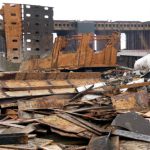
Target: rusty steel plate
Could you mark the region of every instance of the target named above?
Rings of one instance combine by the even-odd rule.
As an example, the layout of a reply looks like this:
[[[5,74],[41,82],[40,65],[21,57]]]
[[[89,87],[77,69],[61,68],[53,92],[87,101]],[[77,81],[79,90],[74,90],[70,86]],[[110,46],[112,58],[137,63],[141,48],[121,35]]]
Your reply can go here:
[[[70,100],[68,99],[64,99],[62,95],[61,98],[62,96],[61,100],[59,97],[50,96],[48,97],[36,98],[28,100],[29,101],[18,101],[18,107],[19,111],[26,110],[42,109],[55,108],[63,108],[63,106]]]
[[[44,123],[48,125],[53,128],[55,128],[66,132],[73,133],[77,133],[75,134],[85,131],[85,129],[79,126],[75,125],[75,124],[68,121],[59,117],[56,115],[51,115],[51,116],[43,118],[44,119],[40,119],[40,122]]]
[[[21,9],[21,5],[17,4],[5,4],[3,7],[4,26],[5,30],[6,46],[7,51],[6,52],[7,60],[8,60],[15,63],[20,63],[22,59],[22,53],[21,55],[22,45],[22,24]]]
[[[112,100],[113,106],[114,106],[116,110],[131,110],[135,109],[137,110],[145,108],[147,108],[149,105],[148,93],[144,91],[138,91],[140,92],[129,93],[125,93],[113,96],[112,95]]]
[[[88,150],[112,150],[112,146],[110,141],[107,136],[102,136],[104,137],[98,137],[92,138],[90,142],[89,141]]]
[[[129,130],[130,131],[143,134],[148,135],[150,135],[150,122],[141,116],[134,112],[130,112],[128,113],[118,115],[114,120],[113,119],[112,125],[115,126],[121,127]]]

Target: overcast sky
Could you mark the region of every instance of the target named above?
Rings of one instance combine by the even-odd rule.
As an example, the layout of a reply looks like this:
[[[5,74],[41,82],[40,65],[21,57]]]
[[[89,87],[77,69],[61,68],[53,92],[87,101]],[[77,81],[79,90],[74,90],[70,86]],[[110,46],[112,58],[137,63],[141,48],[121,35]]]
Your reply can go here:
[[[23,3],[36,5],[49,6],[54,7],[54,19],[69,20],[107,20],[111,21],[126,20],[132,21],[130,20],[139,21],[150,21],[150,0],[0,0],[0,5],[2,5],[2,3]]]

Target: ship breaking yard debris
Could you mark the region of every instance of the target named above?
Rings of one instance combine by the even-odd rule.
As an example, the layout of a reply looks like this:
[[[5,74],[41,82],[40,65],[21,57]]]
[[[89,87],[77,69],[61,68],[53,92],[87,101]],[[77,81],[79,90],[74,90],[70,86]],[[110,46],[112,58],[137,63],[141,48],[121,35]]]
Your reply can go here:
[[[150,83],[145,76],[137,75],[135,71],[120,69],[113,69],[102,73],[90,72],[92,73],[78,73],[74,72],[70,73],[1,73],[1,80],[0,103],[1,107],[0,124],[0,148],[7,149],[29,149],[64,150],[81,150],[128,149],[133,149],[140,150],[141,148],[145,150],[150,148],[150,130],[149,91]],[[8,81],[7,77],[12,77]]]
[[[45,58],[36,58],[22,61],[19,71],[11,72],[0,72],[0,150],[85,150],[150,150],[150,77],[149,66],[143,61],[136,61],[134,69],[117,65],[117,52],[116,43],[118,45],[119,33],[114,32],[110,35],[97,36],[97,40],[105,41],[105,46],[101,52],[93,52],[90,45],[92,40],[96,40],[96,37],[91,34],[76,35],[70,38],[66,37],[58,37],[53,45],[52,54],[48,54]],[[17,61],[21,60],[20,52],[12,53],[10,48],[14,48],[9,39],[9,36],[15,37],[15,32],[5,24],[5,29],[7,33],[6,45],[9,47],[7,57],[8,61],[14,61],[12,55],[20,57]],[[8,22],[11,18],[6,18],[8,11],[4,8],[10,7],[13,18],[16,17],[13,12],[20,13],[20,8],[25,8],[17,4],[16,9],[7,3],[0,12]],[[74,40],[77,45],[74,52],[61,52],[71,47],[71,43],[75,46]],[[18,42],[17,49],[19,49],[21,42]],[[22,38],[19,35],[17,41]],[[18,33],[21,32],[20,27]]]

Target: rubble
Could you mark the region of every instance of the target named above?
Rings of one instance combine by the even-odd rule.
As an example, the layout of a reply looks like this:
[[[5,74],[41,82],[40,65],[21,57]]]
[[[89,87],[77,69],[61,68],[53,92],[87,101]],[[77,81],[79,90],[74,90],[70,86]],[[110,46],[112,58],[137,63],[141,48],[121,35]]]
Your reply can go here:
[[[0,140],[0,148],[7,149],[43,149],[52,150],[50,149],[59,150],[75,150],[118,149],[128,148],[132,147],[132,142],[143,141],[142,145],[149,146],[150,138],[149,132],[150,126],[149,118],[150,118],[149,112],[150,102],[148,87],[150,83],[139,75],[135,74],[130,70],[123,69],[119,70],[114,69],[101,73],[92,72],[90,73],[77,73],[73,72],[69,73],[41,73],[37,74],[27,73],[23,80],[22,79],[21,73],[2,73],[0,84],[1,85],[0,90],[1,95],[0,100],[1,111],[0,118],[0,137],[6,140]],[[15,74],[10,79],[6,78],[9,74]],[[125,143],[130,141],[129,146]],[[22,140],[17,141],[17,138]],[[39,140],[42,142],[37,142]]]
[[[53,14],[52,7],[48,7],[20,4],[5,4],[0,11],[3,17],[5,41],[6,45],[6,59],[15,63],[21,63],[19,72],[0,72],[0,149],[7,150],[36,150],[40,149],[45,150],[97,150],[150,149],[150,89],[149,58],[150,54],[136,61],[134,70],[130,68],[119,66],[117,64],[117,49],[119,46],[120,32],[112,32],[111,35],[102,35],[90,33],[80,33],[76,35],[72,35],[74,30],[69,29],[72,33],[66,37],[60,36],[56,38],[52,48]],[[76,27],[75,22],[70,25],[63,22],[63,27]],[[30,50],[37,50],[35,54]],[[56,24],[61,28],[61,23]],[[32,53],[32,59],[26,59],[31,57]]]

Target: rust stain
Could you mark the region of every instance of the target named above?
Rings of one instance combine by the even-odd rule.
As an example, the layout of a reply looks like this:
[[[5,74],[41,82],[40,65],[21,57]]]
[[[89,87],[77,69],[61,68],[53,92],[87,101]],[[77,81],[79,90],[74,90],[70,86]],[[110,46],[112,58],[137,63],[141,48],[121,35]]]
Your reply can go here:
[[[22,39],[22,27],[21,10],[21,5],[19,4],[5,4],[2,9],[3,13],[4,23],[5,32],[6,42],[7,53],[6,54],[8,60],[15,63],[20,63],[21,59],[21,55]]]
[[[121,110],[125,109],[127,110],[136,109],[147,108],[149,104],[148,96],[147,92],[143,91],[139,91],[141,92],[127,93],[125,93],[114,96],[112,96],[112,100],[113,106],[114,106],[116,110]]]
[[[52,53],[48,56],[44,58],[38,59],[33,59],[23,62],[20,68],[21,71],[45,70],[59,70],[68,69],[74,70],[80,68],[89,67],[111,67],[116,66],[116,60],[117,52],[116,45],[119,39],[119,33],[114,32],[112,35],[99,36],[95,36],[92,34],[84,34],[76,36],[72,36],[71,38],[61,37],[57,37],[54,44],[52,51]],[[105,46],[101,51],[94,51],[94,49],[90,47],[90,44],[94,42],[95,40],[100,41],[106,41],[107,44]],[[74,44],[75,49],[73,51],[71,45],[70,47],[70,43],[74,43],[75,45]]]

